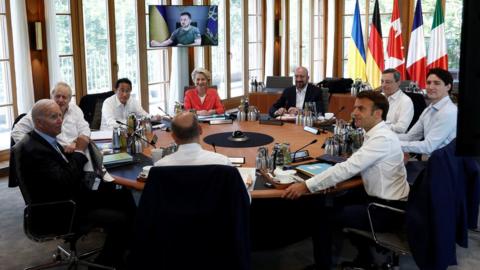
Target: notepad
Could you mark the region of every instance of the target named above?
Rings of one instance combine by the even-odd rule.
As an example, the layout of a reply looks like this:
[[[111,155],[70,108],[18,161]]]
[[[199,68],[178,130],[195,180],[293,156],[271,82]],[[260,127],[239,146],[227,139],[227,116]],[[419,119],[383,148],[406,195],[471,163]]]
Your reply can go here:
[[[250,167],[244,167],[242,168],[237,168],[239,172],[249,191],[252,191],[254,187],[256,179],[256,173],[255,175],[256,168]],[[250,181],[249,179],[250,176]]]
[[[123,152],[119,153],[117,153],[103,156],[103,162],[104,166],[108,167],[112,166],[125,164],[132,163],[133,161],[133,157],[127,153]]]
[[[310,164],[300,165],[295,168],[298,172],[302,173],[308,176],[313,176],[321,173],[331,167],[332,167],[332,165],[325,163],[313,163],[315,164]]]

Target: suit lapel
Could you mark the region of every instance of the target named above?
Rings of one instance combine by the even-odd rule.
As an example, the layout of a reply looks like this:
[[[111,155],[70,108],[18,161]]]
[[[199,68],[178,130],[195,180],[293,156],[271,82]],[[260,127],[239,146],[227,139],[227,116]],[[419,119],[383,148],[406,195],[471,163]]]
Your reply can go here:
[[[32,135],[33,140],[34,139],[42,145],[47,151],[51,152],[51,155],[55,157],[58,161],[64,164],[68,164],[68,163],[55,148],[42,137],[37,133],[34,131],[32,131],[31,133]],[[60,147],[60,151],[63,151],[63,147]]]

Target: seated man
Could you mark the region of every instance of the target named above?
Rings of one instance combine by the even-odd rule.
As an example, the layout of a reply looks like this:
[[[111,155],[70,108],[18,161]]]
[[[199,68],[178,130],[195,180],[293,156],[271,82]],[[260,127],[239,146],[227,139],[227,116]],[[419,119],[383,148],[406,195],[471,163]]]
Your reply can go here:
[[[178,151],[163,158],[157,161],[154,165],[157,166],[193,165],[207,165],[212,164],[227,165],[231,165],[231,163],[227,157],[221,154],[203,150],[199,142],[202,129],[193,113],[189,112],[183,112],[173,117],[171,128],[172,132],[171,135],[176,144],[178,144]]]
[[[56,138],[57,140],[67,153],[71,153],[75,150],[78,137],[83,136],[90,137],[90,130],[88,122],[86,122],[82,111],[75,103],[71,103],[72,94],[72,90],[69,85],[63,82],[58,82],[51,92],[51,97],[59,106],[62,113],[63,121],[62,120],[61,132]],[[11,135],[16,144],[23,138],[23,137],[34,129],[34,125],[31,112],[30,112],[18,122],[12,130]],[[85,163],[84,171],[88,173],[87,180],[90,182],[94,176],[93,171],[94,169],[90,160],[90,155],[87,149],[86,154],[89,162]]]
[[[105,100],[103,104],[102,111],[101,130],[110,130],[120,125],[116,122],[119,121],[126,124],[127,122],[127,118],[129,113],[134,113],[137,115],[143,115],[145,116],[149,114],[143,109],[138,101],[130,97],[132,89],[132,84],[130,80],[126,78],[118,79],[115,85],[115,94]]]
[[[165,46],[174,45],[181,46],[179,45],[188,46],[197,46],[201,45],[201,35],[199,29],[196,27],[191,25],[191,14],[188,12],[182,12],[180,15],[180,23],[181,27],[176,29],[172,34],[169,39],[162,42],[159,42],[155,40],[151,41],[151,47],[160,46]]]
[[[387,98],[389,103],[389,108],[387,116],[386,121],[387,126],[393,131],[400,134],[406,132],[413,118],[414,114],[414,107],[411,98],[406,95],[400,88],[400,74],[397,70],[393,69],[387,69],[382,72],[381,82],[381,86],[382,92]]]
[[[453,83],[453,77],[448,71],[438,68],[434,68],[429,71],[427,75],[427,85],[426,89],[428,98],[431,102],[429,106],[423,111],[415,125],[405,134],[398,134],[401,144],[402,150],[407,153],[414,153],[430,155],[435,150],[443,147],[447,145],[456,137],[457,115],[457,106],[452,101],[449,96]]]
[[[23,139],[12,148],[12,152],[15,157],[15,172],[29,196],[30,203],[39,203],[62,200],[73,200],[76,204],[76,213],[74,228],[85,227],[104,227],[108,234],[102,251],[97,259],[97,263],[115,266],[121,266],[123,255],[127,247],[127,239],[132,230],[135,207],[132,195],[128,190],[91,191],[83,184],[83,166],[88,161],[84,153],[90,139],[82,134],[77,139],[74,151],[67,153],[57,141],[56,136],[60,134],[62,127],[62,113],[59,105],[52,100],[43,99],[37,102],[32,108],[31,115],[34,126],[34,130],[25,135]]]
[[[316,102],[316,109],[318,114],[326,112],[323,106],[321,90],[315,86],[308,83],[309,79],[308,70],[304,67],[299,66],[295,70],[295,86],[287,88],[284,90],[281,96],[272,106],[269,110],[270,116],[275,117],[286,113],[293,114],[298,114],[299,111],[304,109],[304,102]]]
[[[366,208],[368,203],[378,201],[399,207],[406,201],[409,191],[409,186],[406,180],[406,171],[403,161],[403,155],[398,138],[387,126],[384,121],[388,111],[388,101],[381,93],[372,91],[363,91],[358,94],[355,103],[353,113],[356,125],[366,130],[364,143],[350,158],[301,183],[295,183],[286,189],[283,198],[296,199],[304,194],[316,192],[327,189],[360,173],[363,181],[366,192],[357,197],[347,198],[341,198],[345,201],[345,207],[337,204],[335,211],[325,211],[325,216],[318,223],[313,233],[314,257],[318,269],[330,269],[331,257],[332,230],[350,227],[365,230],[370,230],[370,226]],[[358,262],[364,266],[371,262],[372,256],[364,242],[357,239],[351,239],[353,244],[359,249]],[[397,219],[385,213],[385,215],[376,219],[376,230],[386,230],[400,223]]]

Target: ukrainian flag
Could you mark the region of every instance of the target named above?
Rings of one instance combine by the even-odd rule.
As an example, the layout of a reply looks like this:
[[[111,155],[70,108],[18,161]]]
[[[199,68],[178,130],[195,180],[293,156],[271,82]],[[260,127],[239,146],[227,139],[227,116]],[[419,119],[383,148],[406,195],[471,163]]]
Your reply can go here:
[[[149,33],[150,41],[154,40],[160,42],[167,40],[170,36],[170,35],[166,21],[166,11],[165,6],[155,5],[149,5],[149,19],[150,31]]]
[[[349,42],[348,59],[347,68],[348,76],[355,80],[355,79],[359,78],[366,82],[366,57],[364,45],[363,38],[361,23],[358,0],[356,2],[354,15],[354,19],[352,28],[351,41]]]

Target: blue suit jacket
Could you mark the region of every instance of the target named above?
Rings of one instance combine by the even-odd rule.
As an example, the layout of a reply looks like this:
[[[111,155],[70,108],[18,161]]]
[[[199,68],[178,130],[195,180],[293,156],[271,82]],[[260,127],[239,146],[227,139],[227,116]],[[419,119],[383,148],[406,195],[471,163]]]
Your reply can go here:
[[[422,269],[445,269],[450,265],[456,265],[456,243],[464,247],[468,246],[468,228],[476,227],[478,215],[480,172],[479,166],[473,159],[455,156],[456,143],[454,139],[450,144],[433,152],[428,162],[425,177],[416,181],[410,193],[406,219],[408,238],[412,254],[418,266]]]

